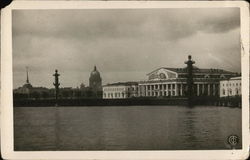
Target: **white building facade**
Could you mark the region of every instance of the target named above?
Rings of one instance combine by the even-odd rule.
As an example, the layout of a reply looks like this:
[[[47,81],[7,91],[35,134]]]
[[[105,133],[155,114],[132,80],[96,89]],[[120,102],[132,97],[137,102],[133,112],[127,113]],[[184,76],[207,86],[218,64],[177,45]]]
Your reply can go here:
[[[225,80],[221,80],[220,83],[220,97],[240,96],[241,94],[241,77],[235,77]]]
[[[121,99],[133,97],[137,97],[138,95],[138,82],[120,82],[118,83],[114,83],[103,86],[103,99]]]
[[[148,80],[139,82],[139,95],[137,96],[144,97],[154,97],[177,96],[185,96],[187,93],[187,72],[186,68],[160,68],[148,74]],[[236,75],[236,73],[230,72],[224,70],[218,69],[200,69],[194,66],[193,71],[193,92],[195,96],[219,96],[220,80],[229,77]]]
[[[187,95],[187,68],[167,68],[163,67],[155,70],[147,74],[148,79],[144,81],[134,82],[116,83],[110,84],[103,86],[103,98],[106,99],[118,98],[141,97],[181,97]],[[193,78],[193,92],[192,90],[194,96],[218,96],[221,94],[220,85],[220,81],[224,79],[229,79],[229,78],[237,75],[238,74],[220,69],[201,69],[194,66],[192,74]]]

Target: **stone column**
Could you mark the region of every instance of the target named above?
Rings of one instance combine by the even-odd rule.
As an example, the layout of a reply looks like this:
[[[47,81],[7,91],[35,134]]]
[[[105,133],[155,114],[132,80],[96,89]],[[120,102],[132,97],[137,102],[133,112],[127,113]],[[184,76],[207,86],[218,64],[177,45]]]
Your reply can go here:
[[[161,95],[160,84],[158,84],[158,96],[160,96]]]
[[[182,82],[180,85],[180,96],[183,96],[183,92],[182,94],[183,90],[182,92],[183,86]]]
[[[197,95],[198,97],[200,92],[199,88],[199,84],[197,84]]]
[[[216,89],[215,88],[215,84],[213,84],[213,95],[215,96]]]
[[[164,96],[164,84],[161,84],[161,88],[160,92],[162,93],[162,96]]]
[[[170,94],[171,92],[170,96],[174,95],[173,94],[173,84],[171,82],[170,87]]]
[[[168,86],[168,82],[166,85],[166,92],[167,92],[166,96],[168,96],[169,89]]]
[[[202,95],[204,95],[205,89],[205,84],[203,82],[202,87]]]
[[[149,85],[149,92],[148,96],[153,96],[151,95],[152,93],[152,87],[150,83]]]
[[[179,95],[178,90],[178,84],[177,83],[173,85],[175,85],[175,96],[178,96]]]
[[[141,90],[142,86],[140,85],[138,85],[138,87],[137,96],[140,97],[141,93],[141,92],[142,88]],[[119,93],[120,95],[122,94],[120,93]]]
[[[210,96],[210,84],[208,84],[208,96]]]

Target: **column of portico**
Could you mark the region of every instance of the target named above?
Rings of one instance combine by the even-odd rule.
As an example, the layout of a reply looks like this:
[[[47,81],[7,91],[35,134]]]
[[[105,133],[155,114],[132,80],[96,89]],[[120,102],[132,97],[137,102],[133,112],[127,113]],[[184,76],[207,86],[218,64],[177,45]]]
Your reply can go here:
[[[150,96],[153,96],[153,87],[150,83]]]
[[[146,85],[143,85],[143,87],[141,91],[141,96],[146,96]]]
[[[143,85],[141,89],[141,96],[146,96],[146,85]]]
[[[148,96],[151,96],[151,91],[152,89],[151,84],[147,84],[149,85],[149,92]]]
[[[164,84],[162,82],[161,86],[161,90],[160,91],[162,96],[164,96]]]
[[[169,94],[168,82],[166,85],[166,96],[170,95]]]
[[[173,94],[173,84],[171,82],[170,87],[170,96],[174,95]]]
[[[180,85],[180,96],[183,96],[182,90],[183,86],[182,82]]]
[[[141,92],[141,87],[143,87],[138,85],[137,97],[138,96],[140,96],[141,95],[140,90]],[[119,94],[121,97],[121,90]]]
[[[160,84],[158,84],[158,96],[160,96],[161,95]]]
[[[216,89],[215,88],[215,84],[213,84],[213,96],[215,96]]]
[[[175,85],[175,96],[178,96],[179,95],[178,90],[178,84],[177,83],[173,84]]]
[[[204,95],[205,87],[204,83],[202,83],[202,95]]]
[[[197,88],[196,86],[197,90],[197,96],[201,95],[200,94],[200,89],[199,91],[200,87],[199,83],[197,83]]]
[[[139,97],[141,94],[141,88],[143,87],[138,85],[138,93],[137,91],[138,95]],[[121,96],[121,91],[120,94]]]
[[[210,84],[208,84],[208,93],[207,91],[209,97],[210,95]]]

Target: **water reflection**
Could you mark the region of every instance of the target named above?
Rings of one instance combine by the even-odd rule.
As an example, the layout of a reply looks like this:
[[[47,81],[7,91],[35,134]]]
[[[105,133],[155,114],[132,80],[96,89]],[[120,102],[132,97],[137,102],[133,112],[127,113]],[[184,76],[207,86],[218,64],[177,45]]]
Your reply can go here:
[[[197,144],[194,142],[197,142],[197,138],[195,134],[197,130],[196,131],[195,124],[196,116],[194,110],[191,108],[186,108],[188,109],[184,112],[182,120],[183,119],[184,132],[185,130],[183,137],[185,145],[186,146],[191,148],[195,148],[195,144]],[[189,143],[189,142],[193,142],[194,143]]]
[[[208,107],[200,106],[193,107],[177,106],[131,106],[127,107],[43,107],[26,107],[14,108],[14,136],[15,150],[160,150],[193,149],[230,149],[226,142],[227,136],[231,134],[235,134],[241,136],[241,109],[237,108],[233,108],[209,106]],[[238,144],[237,148],[241,148],[241,143]]]

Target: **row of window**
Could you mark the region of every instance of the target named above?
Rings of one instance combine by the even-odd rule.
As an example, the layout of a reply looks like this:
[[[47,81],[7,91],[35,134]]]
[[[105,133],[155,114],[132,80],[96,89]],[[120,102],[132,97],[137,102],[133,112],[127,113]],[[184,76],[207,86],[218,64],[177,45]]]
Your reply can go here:
[[[103,88],[103,91],[125,91],[126,89],[127,88],[129,90],[135,91],[138,90],[138,86],[134,87],[125,87],[126,86],[122,87],[109,87]]]
[[[159,90],[164,89],[166,90],[167,88],[168,85],[168,90],[169,88],[170,90],[171,86],[172,85],[172,89],[175,89],[175,84],[170,84],[165,84],[161,85],[155,84],[157,85],[147,85],[147,90],[161,89]]]
[[[166,91],[162,92],[147,92],[147,96],[167,96],[172,95],[170,96],[175,96],[175,91],[171,91],[173,92],[169,91],[168,92]],[[179,94],[180,94],[180,93],[179,92]]]
[[[226,86],[241,86],[241,83],[228,83],[224,84],[224,83],[221,85]]]
[[[121,88],[113,87],[112,88],[110,87],[108,88],[103,88],[103,91],[125,91],[125,87]]]
[[[125,93],[121,92],[123,93],[118,92],[116,93],[103,93],[103,98],[125,98]]]
[[[233,95],[233,94],[232,90],[233,91],[232,89],[228,89],[227,92],[229,94],[226,94],[226,90],[224,88],[222,91],[222,95]],[[234,93],[236,93],[234,95],[240,95],[240,89],[236,88]]]

